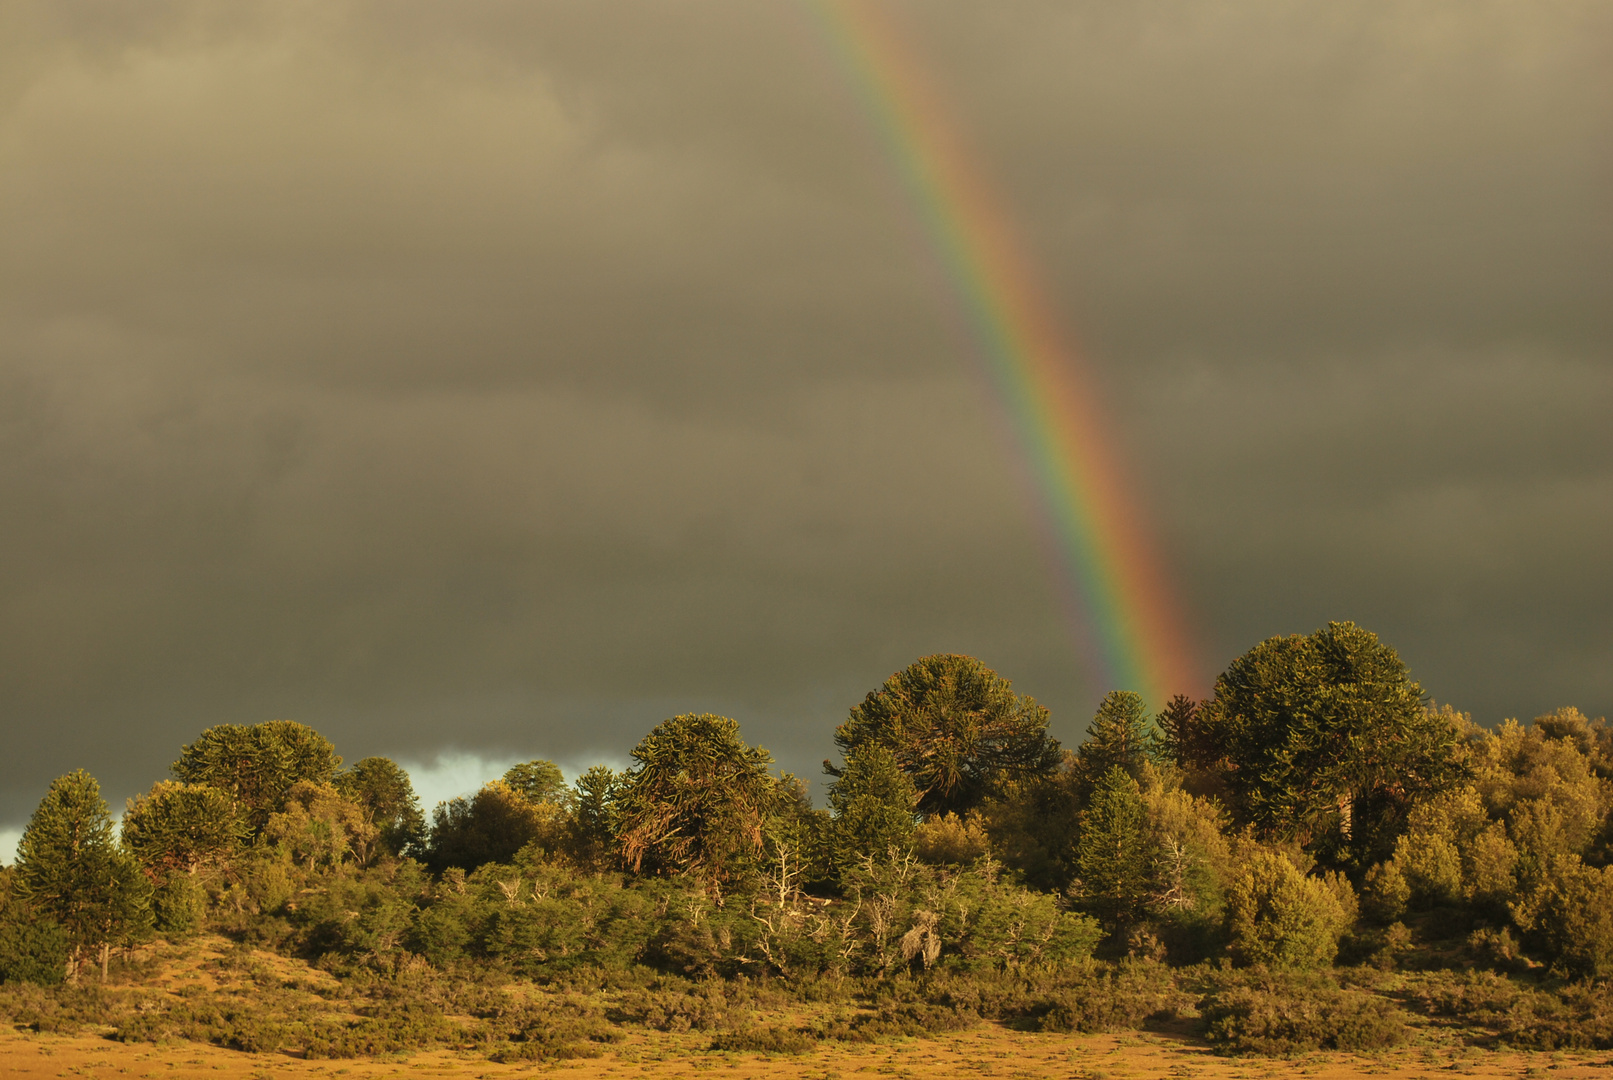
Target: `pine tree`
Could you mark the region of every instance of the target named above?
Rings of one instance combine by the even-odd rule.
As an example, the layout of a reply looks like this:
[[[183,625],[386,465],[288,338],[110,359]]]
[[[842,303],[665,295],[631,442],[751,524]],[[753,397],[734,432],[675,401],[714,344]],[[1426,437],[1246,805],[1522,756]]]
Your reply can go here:
[[[904,853],[913,846],[918,795],[910,778],[900,769],[892,752],[877,745],[849,754],[839,777],[829,790],[829,804],[834,816],[830,829],[830,858],[837,873],[844,878],[864,857],[886,858],[892,849]]]
[[[55,780],[33,816],[18,845],[16,883],[19,895],[61,925],[71,945],[69,978],[76,978],[79,961],[87,951],[99,949],[104,980],[110,944],[142,934],[151,924],[151,885],[132,855],[114,840],[112,818],[95,779],[80,769]]]
[[[1134,779],[1138,776],[1154,742],[1142,697],[1131,691],[1113,691],[1105,696],[1088,728],[1087,737],[1077,752],[1077,767],[1084,792],[1091,793],[1111,769],[1118,767]]]
[[[1140,790],[1135,780],[1119,765],[1114,765],[1099,779],[1081,823],[1076,859],[1084,906],[1113,930],[1139,918],[1148,893],[1149,854],[1145,840],[1145,815]]]

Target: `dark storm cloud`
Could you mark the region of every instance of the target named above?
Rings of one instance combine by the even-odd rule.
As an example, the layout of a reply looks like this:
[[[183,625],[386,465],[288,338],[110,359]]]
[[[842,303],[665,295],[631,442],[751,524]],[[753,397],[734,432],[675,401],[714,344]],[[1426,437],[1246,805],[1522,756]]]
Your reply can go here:
[[[622,757],[648,725],[676,710],[727,710],[795,769],[809,770],[847,707],[894,668],[927,650],[974,651],[1054,707],[1059,735],[1074,740],[1101,691],[1072,659],[1019,477],[869,125],[803,8],[774,4],[9,5],[0,21],[0,701],[8,733],[0,823],[21,821],[52,775],[84,764],[121,797],[157,778],[182,742],[208,723],[290,717],[316,724],[347,754]],[[909,4],[896,9],[1008,200],[1099,375],[1203,640],[1206,677],[1258,638],[1355,617],[1397,646],[1430,692],[1489,721],[1573,702],[1594,713],[1613,707],[1613,566],[1603,553],[1613,516],[1613,372],[1609,13],[1604,5],[1021,4]]]

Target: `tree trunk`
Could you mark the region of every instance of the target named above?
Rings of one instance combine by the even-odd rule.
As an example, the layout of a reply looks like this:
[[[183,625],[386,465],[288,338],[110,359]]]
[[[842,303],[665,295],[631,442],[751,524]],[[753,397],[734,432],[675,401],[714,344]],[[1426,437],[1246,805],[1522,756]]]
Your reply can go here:
[[[110,950],[110,942],[103,942],[101,946],[101,981],[104,986],[108,982],[108,974]]]

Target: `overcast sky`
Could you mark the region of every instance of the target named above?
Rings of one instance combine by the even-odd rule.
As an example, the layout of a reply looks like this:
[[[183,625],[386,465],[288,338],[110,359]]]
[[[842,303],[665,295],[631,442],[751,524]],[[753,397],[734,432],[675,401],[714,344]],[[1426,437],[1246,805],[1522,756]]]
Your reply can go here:
[[[1079,663],[1036,538],[1037,511],[884,151],[808,9],[794,3],[5,3],[0,19],[0,828],[21,826],[54,775],[88,767],[119,809],[207,725],[291,718],[317,726],[349,760],[376,753],[452,770],[534,756],[619,762],[652,724],[679,711],[722,711],[793,770],[813,774],[846,710],[897,668],[930,651],[972,652],[1053,709],[1055,734],[1076,742],[1104,690]],[[1293,3],[927,2],[889,5],[1030,244],[1052,298],[1087,354],[1203,658],[1202,685],[1256,640],[1353,618],[1395,646],[1429,694],[1488,723],[1573,704],[1596,716],[1613,706],[1613,4],[1589,2]]]

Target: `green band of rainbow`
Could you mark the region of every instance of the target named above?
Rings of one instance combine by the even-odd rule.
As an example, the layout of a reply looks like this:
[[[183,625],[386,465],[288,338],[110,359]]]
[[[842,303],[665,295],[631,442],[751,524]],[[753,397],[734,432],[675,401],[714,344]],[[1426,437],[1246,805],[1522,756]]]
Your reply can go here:
[[[1129,688],[1160,704],[1171,693],[1192,691],[1198,683],[1170,590],[1126,484],[1093,389],[1085,378],[1010,221],[964,147],[937,96],[899,34],[873,3],[857,0],[820,0],[814,5],[828,37],[858,89],[963,306],[995,388],[1037,483],[1059,555],[1060,570],[1076,594],[1077,633],[1090,632],[1103,665],[1101,690]]]

